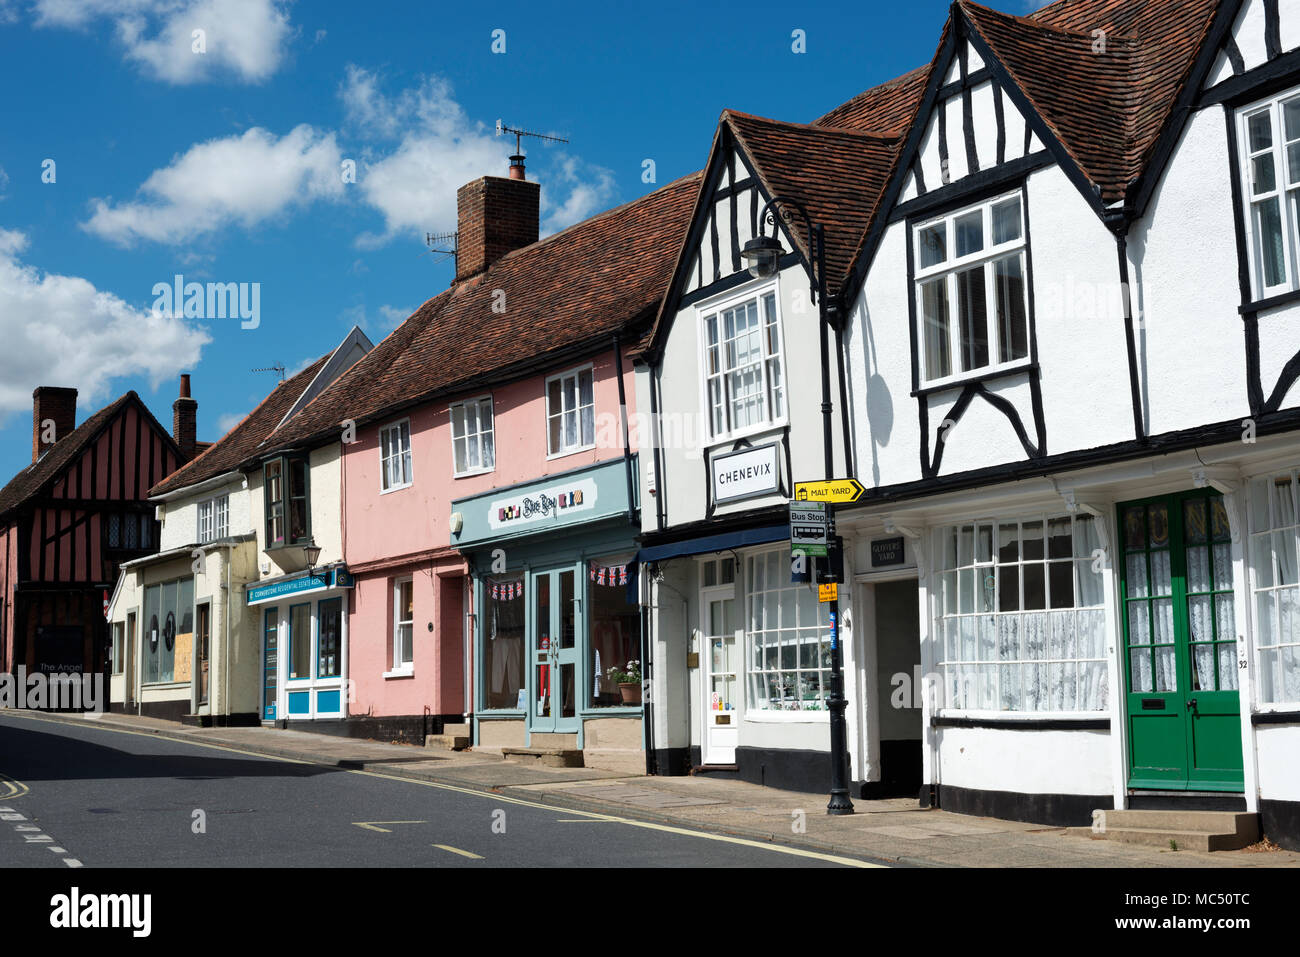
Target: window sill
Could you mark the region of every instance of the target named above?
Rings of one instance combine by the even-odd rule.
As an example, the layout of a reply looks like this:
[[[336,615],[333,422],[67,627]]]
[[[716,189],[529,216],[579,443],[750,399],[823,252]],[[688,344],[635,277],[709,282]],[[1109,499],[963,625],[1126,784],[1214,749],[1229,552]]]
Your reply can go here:
[[[382,488],[380,492],[381,496],[395,492],[411,488],[413,486],[413,482],[409,482],[401,485],[396,485],[386,489]]]
[[[1300,302],[1300,290],[1293,290],[1245,303],[1239,307],[1239,314],[1255,313],[1282,306]]]
[[[482,475],[490,474],[495,471],[495,465],[494,467],[469,470],[458,472],[454,472],[453,477],[455,479],[469,478]]]
[[[963,374],[959,377],[951,377],[930,383],[924,383],[916,390],[911,393],[913,398],[918,398],[941,392],[962,388],[972,383],[988,381],[1032,372],[1038,369],[1037,363],[1030,361],[1021,361],[1015,365],[1011,365],[977,370]]]
[[[414,672],[413,665],[402,668],[397,668],[383,673],[382,676],[385,680],[394,679],[414,678]]]
[[[828,710],[812,710],[788,711],[784,710],[776,711],[750,710],[743,712],[742,720],[746,722],[763,723],[803,723],[814,724],[826,722],[830,714]]]
[[[595,450],[597,447],[595,443],[583,446],[551,453],[547,454],[547,461],[558,459],[572,455]]]
[[[737,442],[770,433],[775,433],[789,426],[788,416],[773,421],[732,432],[709,437],[706,448],[706,452],[711,453],[721,450],[723,446],[732,445]]]

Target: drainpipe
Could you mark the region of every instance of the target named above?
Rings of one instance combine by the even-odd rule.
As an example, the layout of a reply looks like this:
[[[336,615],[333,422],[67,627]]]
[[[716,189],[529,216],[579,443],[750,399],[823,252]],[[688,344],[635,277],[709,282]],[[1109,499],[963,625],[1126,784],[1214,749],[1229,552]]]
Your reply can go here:
[[[654,698],[653,669],[653,638],[646,640],[650,624],[649,606],[643,603],[640,610],[641,620],[641,658],[643,669],[643,683],[651,688],[650,701],[643,703],[643,726],[645,730],[646,754],[646,775],[659,774],[658,763],[655,755],[654,740],[654,717],[653,712]],[[639,572],[647,583],[651,580],[647,569]]]
[[[1129,377],[1132,399],[1135,436],[1141,443],[1147,440],[1142,418],[1141,397],[1137,363],[1136,341],[1132,305],[1132,300],[1127,251],[1127,235],[1128,223],[1126,218],[1112,223],[1116,238],[1125,327]]]
[[[832,303],[827,306],[832,310],[837,355],[839,396],[840,400],[842,436],[844,446],[846,469],[846,477],[852,478],[856,477],[850,421],[850,414],[847,387],[843,335],[843,320],[844,312],[841,306]]]
[[[629,523],[638,526],[637,511],[635,505],[634,482],[631,456],[627,406],[620,337],[616,332],[613,337],[620,412],[620,420],[625,470]]]
[[[230,626],[232,599],[232,582],[231,569],[233,553],[233,549],[228,547],[225,551],[225,569],[226,573],[225,596],[225,647],[224,651],[223,678],[224,687],[222,704],[227,715],[231,715],[231,709],[229,696],[230,682]]]

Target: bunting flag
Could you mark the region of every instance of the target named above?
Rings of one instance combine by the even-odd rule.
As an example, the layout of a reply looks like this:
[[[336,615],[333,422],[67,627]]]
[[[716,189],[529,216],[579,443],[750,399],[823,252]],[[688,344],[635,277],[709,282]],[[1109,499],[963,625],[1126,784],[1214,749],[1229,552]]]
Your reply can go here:
[[[626,586],[628,582],[628,564],[613,566],[602,566],[592,563],[589,567],[589,580],[601,586]]]
[[[524,596],[524,584],[522,580],[507,582],[497,582],[490,579],[485,579],[485,588],[491,599],[495,601],[510,601]]]

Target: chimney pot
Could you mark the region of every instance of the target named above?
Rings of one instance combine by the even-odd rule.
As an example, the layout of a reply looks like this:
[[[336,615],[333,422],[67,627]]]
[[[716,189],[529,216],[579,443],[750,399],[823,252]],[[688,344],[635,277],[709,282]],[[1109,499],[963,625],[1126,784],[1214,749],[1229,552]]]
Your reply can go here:
[[[32,458],[33,464],[56,443],[75,429],[76,415],[77,389],[71,388],[41,386],[33,391],[33,443]]]
[[[509,179],[516,180],[522,181],[526,180],[526,168],[524,162],[525,157],[521,154],[515,154],[510,157],[511,162],[509,169]]]
[[[180,386],[179,397],[183,398],[187,398],[191,397],[190,374],[181,374],[180,381]]]

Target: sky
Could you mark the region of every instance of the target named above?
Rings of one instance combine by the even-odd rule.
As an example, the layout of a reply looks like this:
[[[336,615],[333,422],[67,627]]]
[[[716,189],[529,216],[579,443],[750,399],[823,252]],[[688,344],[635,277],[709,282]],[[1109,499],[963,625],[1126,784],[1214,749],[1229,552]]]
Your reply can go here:
[[[191,373],[200,440],[217,440],[276,386],[278,364],[291,374],[334,348],[356,324],[376,343],[452,280],[452,262],[431,252],[424,237],[456,229],[455,189],[481,175],[505,175],[515,139],[495,136],[496,121],[567,138],[568,144],[525,143],[529,178],[541,182],[543,236],[632,199],[704,166],[720,112],[726,108],[807,123],[860,92],[930,61],[949,10],[945,0],[716,4],[339,2],[320,0],[0,0],[0,471],[0,484],[31,461],[31,391],[40,384],[78,388],[78,423],[127,390],[135,390],[168,429],[180,373]],[[243,283],[247,318],[185,313],[166,293],[179,275],[184,283]],[[1020,15],[1041,2],[993,0],[993,6]]]

